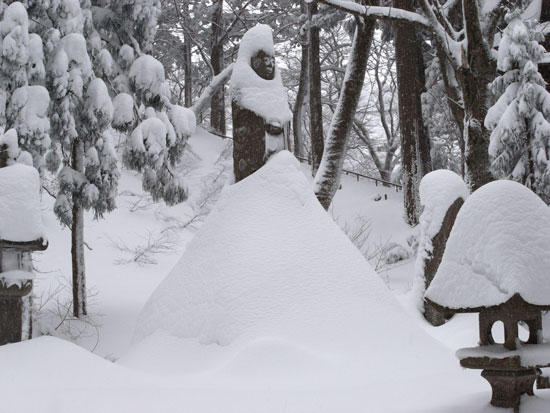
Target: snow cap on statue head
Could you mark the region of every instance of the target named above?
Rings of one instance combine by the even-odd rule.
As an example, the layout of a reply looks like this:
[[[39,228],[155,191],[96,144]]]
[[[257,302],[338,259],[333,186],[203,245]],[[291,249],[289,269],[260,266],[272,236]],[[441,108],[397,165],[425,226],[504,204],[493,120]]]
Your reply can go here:
[[[253,112],[265,119],[266,123],[284,125],[292,119],[292,113],[289,108],[287,94],[282,82],[279,70],[275,64],[271,79],[259,76],[252,66],[252,58],[260,52],[274,57],[275,52],[271,28],[267,25],[258,24],[244,34],[240,44],[237,60],[234,66],[230,84],[231,99],[240,106]]]
[[[275,52],[272,34],[272,29],[267,24],[258,24],[249,30],[244,34],[240,43],[238,54],[237,61],[244,61],[250,63],[253,57],[258,54],[258,52],[263,51],[266,55],[274,56]]]

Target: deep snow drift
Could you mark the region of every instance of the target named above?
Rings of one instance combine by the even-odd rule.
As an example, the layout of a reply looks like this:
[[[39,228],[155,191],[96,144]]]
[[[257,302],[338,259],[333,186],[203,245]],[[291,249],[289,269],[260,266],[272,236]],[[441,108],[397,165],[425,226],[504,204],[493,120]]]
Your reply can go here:
[[[514,181],[500,180],[485,185],[473,193],[467,200],[459,212],[449,238],[441,264],[433,281],[426,293],[426,297],[438,304],[452,308],[474,308],[482,306],[498,305],[505,302],[518,292],[523,299],[532,304],[547,305],[550,298],[550,278],[548,272],[550,265],[550,211],[544,202],[534,193],[524,186]]]
[[[346,347],[325,352],[316,351],[315,346],[300,345],[284,338],[264,337],[224,346],[199,344],[196,339],[182,339],[164,334],[152,334],[128,351],[130,340],[138,313],[154,289],[179,259],[176,254],[155,254],[156,265],[131,262],[132,255],[114,247],[113,240],[133,247],[175,223],[189,219],[193,203],[201,203],[203,189],[210,191],[223,166],[228,171],[231,166],[224,154],[219,164],[220,153],[227,153],[225,142],[199,128],[189,142],[195,160],[189,178],[191,189],[189,202],[171,208],[142,200],[141,179],[137,173],[123,169],[117,209],[100,221],[94,221],[92,214],[86,214],[86,241],[94,250],[86,251],[88,281],[99,293],[96,301],[90,301],[90,312],[105,314],[99,318],[99,342],[96,348],[96,336],[81,337],[77,342],[94,354],[66,341],[49,337],[1,347],[0,356],[3,410],[13,412],[91,413],[102,412],[221,412],[225,413],[262,412],[333,412],[502,413],[489,405],[490,387],[478,372],[461,370],[454,355],[456,348],[474,344],[477,337],[477,319],[471,314],[460,314],[438,329],[426,325],[426,330],[450,347],[443,354],[438,344],[428,338],[418,339],[417,327],[425,324],[414,308],[412,319],[405,316],[395,327],[371,321],[394,312],[394,300],[386,297],[389,306],[373,306],[364,318],[368,326],[356,326],[364,332],[369,327],[368,337],[362,337],[356,348],[346,354]],[[402,221],[402,193],[344,175],[342,189],[336,195],[332,213],[339,221],[354,224],[358,215],[372,221],[371,242],[403,239],[411,232]],[[70,273],[70,232],[60,227],[52,212],[53,199],[44,193],[42,213],[50,242],[47,252],[35,254],[39,280],[35,288],[38,295],[57,285],[56,280]],[[412,278],[412,262],[381,274],[399,299]],[[548,410],[549,392],[536,391],[537,396],[522,400],[523,411],[537,413]],[[373,362],[356,374],[353,369],[341,368],[341,359],[345,358],[365,365],[365,359],[379,357],[381,362]],[[385,340],[394,338],[405,322],[411,324],[405,328],[414,333],[397,344]],[[195,230],[185,229],[178,239],[177,250],[182,252]],[[388,195],[388,200],[375,202],[372,198],[376,193]],[[174,374],[161,376],[150,374],[151,369]],[[118,260],[127,258],[130,263],[120,264]],[[388,356],[393,350],[396,360],[392,361]],[[411,364],[399,365],[407,357]],[[135,369],[150,370],[143,375]]]
[[[218,203],[190,244],[180,261],[152,295],[138,319],[137,341],[144,341],[124,363],[162,370],[163,361],[156,357],[154,363],[147,362],[153,353],[178,352],[177,345],[167,335],[189,340],[180,343],[179,353],[167,359],[173,369],[174,358],[200,357],[190,347],[215,354],[231,353],[232,372],[246,367],[248,378],[259,376],[253,365],[261,365],[264,373],[274,368],[278,374],[295,379],[297,374],[318,380],[341,381],[344,375],[359,375],[362,380],[373,381],[366,371],[377,370],[376,378],[391,379],[398,368],[401,377],[418,375],[420,365],[422,374],[440,372],[456,363],[441,347],[414,324],[364,258],[331,219],[318,202],[296,159],[287,151],[276,155],[261,169],[246,179],[225,189]],[[182,362],[182,366],[197,365],[194,361]],[[159,350],[167,342],[172,343]]]

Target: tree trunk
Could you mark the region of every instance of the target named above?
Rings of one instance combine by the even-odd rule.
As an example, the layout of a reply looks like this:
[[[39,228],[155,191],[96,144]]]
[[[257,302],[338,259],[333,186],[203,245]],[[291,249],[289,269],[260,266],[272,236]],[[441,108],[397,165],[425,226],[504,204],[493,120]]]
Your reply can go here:
[[[189,108],[193,105],[193,98],[192,94],[193,92],[192,85],[193,87],[192,70],[192,55],[191,42],[188,36],[185,36],[184,43],[184,98],[185,106]]]
[[[357,106],[361,93],[365,75],[368,57],[376,23],[375,19],[367,19],[356,17],[357,24],[345,76],[337,106],[331,121],[326,148],[324,152],[320,167],[314,179],[314,191],[323,208],[328,209],[339,186],[341,173],[347,149],[348,138]]]
[[[213,18],[212,31],[211,65],[214,71],[213,75],[216,76],[224,69],[224,58],[223,43],[220,39],[222,38],[221,33],[221,28],[223,13],[223,0],[217,0],[217,3]],[[226,133],[225,110],[225,92],[223,87],[212,97],[211,104],[210,125],[212,129],[224,135]]]
[[[431,145],[430,138],[423,120],[422,103],[421,95],[426,91],[425,67],[422,46],[423,38],[421,32],[416,28],[415,33],[414,42],[416,54],[416,74],[415,85],[418,105],[416,107],[417,116],[419,116],[419,125],[422,126],[421,132],[417,136],[417,147],[419,151],[419,155],[421,176],[422,177],[433,170],[431,155]]]
[[[482,34],[478,12],[478,6],[476,0],[463,0],[463,8],[466,36],[468,40],[467,52],[463,54],[463,61],[458,69],[457,78],[460,83],[463,94],[464,109],[465,172],[465,180],[472,192],[487,183],[493,180],[490,170],[488,150],[490,132],[484,127],[484,122],[490,102],[490,94],[488,86],[493,79],[496,72],[488,50]]]
[[[424,65],[415,27],[411,24],[399,22],[395,24],[395,48],[398,88],[398,95],[401,143],[401,157],[404,193],[404,217],[407,224],[414,226],[418,223],[421,210],[419,195],[419,185],[423,175],[431,170],[430,146],[424,127],[421,102],[421,94],[424,87],[420,69]],[[414,0],[395,0],[395,7],[406,10],[413,10]]]
[[[293,112],[293,122],[294,152],[295,156],[300,157],[304,157],[303,116],[303,109],[309,83],[309,46],[306,34],[305,39],[300,38],[301,48],[301,65],[299,85]],[[304,15],[307,10],[307,6],[303,0],[301,2],[301,11]]]
[[[314,2],[309,4],[309,19],[310,23],[309,34],[309,64],[309,80],[310,86],[309,90],[310,116],[311,150],[312,158],[312,173],[314,177],[322,160],[324,149],[323,121],[322,114],[321,85],[321,73],[319,52],[320,46],[320,29],[317,25],[313,23],[313,18],[317,12],[318,8],[317,3]]]
[[[462,95],[460,90],[457,85],[454,72],[451,66],[447,60],[447,57],[439,44],[436,44],[436,50],[439,62],[439,66],[441,71],[447,99],[447,102],[455,120],[459,131],[458,137],[458,141],[461,158],[460,167],[460,172],[463,179],[465,175],[465,153],[464,130],[464,109],[462,103]]]
[[[86,301],[85,268],[84,245],[84,211],[81,205],[73,200],[71,235],[72,276],[73,304],[73,313],[74,317],[79,317],[87,314]],[[75,171],[84,173],[84,147],[82,141],[78,140],[73,144],[72,155],[72,167]]]
[[[526,125],[526,132],[524,140],[525,151],[527,156],[527,164],[525,181],[524,185],[528,186],[529,188],[540,196],[539,189],[536,184],[535,177],[535,169],[533,156],[532,149],[531,126],[529,120],[526,119],[525,123]]]
[[[549,24],[550,20],[550,0],[542,0],[540,23],[544,23]],[[546,82],[546,88],[550,93],[550,63],[539,65],[539,70],[541,74]],[[544,43],[543,44],[547,52],[550,52],[550,34],[546,34]]]

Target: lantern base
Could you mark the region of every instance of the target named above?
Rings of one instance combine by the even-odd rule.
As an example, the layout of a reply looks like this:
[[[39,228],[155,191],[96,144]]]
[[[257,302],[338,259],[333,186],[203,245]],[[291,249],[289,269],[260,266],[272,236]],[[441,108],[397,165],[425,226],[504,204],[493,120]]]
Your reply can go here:
[[[492,396],[491,403],[493,406],[505,408],[514,408],[515,412],[519,411],[520,397],[524,394],[533,395],[533,388],[535,380],[540,373],[540,369],[533,368],[513,371],[499,370],[490,370],[486,369],[482,371],[481,375],[489,382],[492,388]]]

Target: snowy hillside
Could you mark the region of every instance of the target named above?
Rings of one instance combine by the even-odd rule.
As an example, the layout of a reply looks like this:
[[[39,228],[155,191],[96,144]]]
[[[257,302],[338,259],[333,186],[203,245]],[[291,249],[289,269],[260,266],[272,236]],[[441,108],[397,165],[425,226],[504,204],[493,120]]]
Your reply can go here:
[[[377,276],[310,195],[299,195],[308,184],[307,167],[303,164],[301,176],[296,162],[289,154],[281,154],[252,180],[246,180],[230,188],[196,239],[190,243],[217,200],[231,168],[227,142],[200,129],[190,138],[185,171],[190,194],[189,202],[170,208],[152,201],[142,190],[140,176],[123,169],[116,210],[101,221],[93,221],[88,213],[86,227],[88,287],[98,293],[91,299],[90,316],[83,322],[67,318],[70,290],[60,287],[60,280],[70,278],[70,232],[60,228],[51,211],[53,199],[43,192],[43,217],[50,244],[49,250],[35,255],[38,280],[35,290],[42,324],[34,330],[63,338],[44,337],[0,348],[1,382],[9,412],[74,412],[77,405],[79,412],[258,412],[501,412],[489,405],[490,388],[476,371],[462,371],[453,353],[457,348],[477,343],[477,317],[463,314],[440,328],[430,327],[417,313],[406,292],[413,282],[414,252],[407,242],[416,231],[402,223],[402,193],[345,175],[330,213],[379,270]],[[330,278],[340,271],[341,280],[318,280],[306,269],[312,262],[302,268],[304,279],[293,280],[280,263],[270,268],[281,272],[281,278],[269,284],[269,270],[251,285],[250,274],[235,284],[236,273],[212,274],[218,260],[235,253],[233,243],[260,255],[276,236],[287,237],[286,217],[297,236],[284,246],[284,255],[297,248],[320,260]],[[269,205],[273,203],[289,214],[277,217],[246,239],[235,224],[257,226],[255,219],[269,219]],[[526,413],[542,412],[550,399],[550,393],[541,392],[521,403]],[[175,295],[172,304],[160,309],[146,304],[157,287]],[[202,316],[203,330],[212,333],[207,340],[185,339],[193,336],[183,323]],[[258,194],[257,204],[240,213],[231,198],[247,197],[247,184]],[[331,263],[321,242],[327,234],[333,236],[342,256]],[[192,293],[199,301],[179,315],[178,294]],[[190,273],[197,268],[197,245],[201,244],[200,251],[211,251],[199,273]],[[205,315],[208,295],[218,295],[220,307]],[[259,271],[262,263],[251,259],[251,263],[238,262],[245,271]],[[234,239],[215,238],[217,231],[237,231]],[[277,297],[286,287],[298,292],[278,302]],[[296,208],[283,208],[301,202],[303,215],[289,216]],[[163,328],[156,332],[144,320],[154,318]],[[181,283],[182,276],[196,284],[193,291]],[[267,182],[279,183],[278,195],[272,192]],[[270,257],[281,260],[279,251],[266,251]],[[237,311],[232,314],[224,310],[224,302]],[[139,318],[140,333],[134,336]],[[314,240],[302,236],[313,232]],[[353,289],[347,300],[344,291]],[[72,339],[84,349],[65,340]]]

